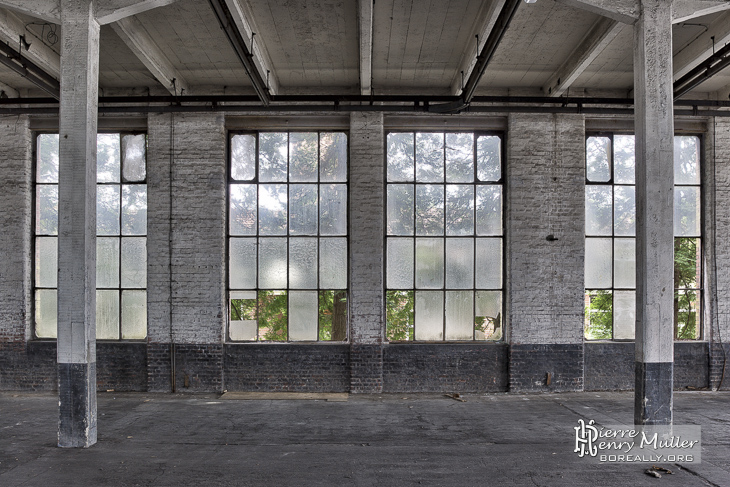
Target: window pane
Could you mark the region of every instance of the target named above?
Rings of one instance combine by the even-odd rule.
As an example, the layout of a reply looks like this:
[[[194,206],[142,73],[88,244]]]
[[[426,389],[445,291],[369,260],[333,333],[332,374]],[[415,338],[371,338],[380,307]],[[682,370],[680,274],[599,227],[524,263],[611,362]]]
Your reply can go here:
[[[317,238],[291,238],[289,241],[289,287],[293,289],[317,289]]]
[[[288,336],[287,327],[287,321],[288,300],[286,291],[276,290],[278,291],[258,291],[258,336],[259,340],[274,341],[286,341]]]
[[[444,185],[416,185],[416,234],[432,236],[443,235],[444,231]]]
[[[344,184],[336,184],[326,185],[324,184],[319,186],[320,194],[320,235],[347,235],[347,186]]]
[[[120,187],[117,185],[101,185],[97,187],[97,235],[119,235],[120,231]]]
[[[502,292],[498,291],[475,291],[475,338],[478,340],[500,340],[502,337]]]
[[[416,238],[416,272],[415,276],[417,289],[441,289],[444,284],[444,240],[440,238]]]
[[[97,134],[97,182],[120,182],[120,172],[121,168],[120,157],[120,138],[118,134]]]
[[[700,320],[700,293],[696,290],[680,290],[675,292],[674,307],[676,320],[675,325],[675,338],[679,340],[692,340],[699,339],[701,335],[699,326]]]
[[[472,238],[463,238],[459,239],[446,239],[446,287],[452,289],[472,289],[474,286],[474,242]],[[392,286],[395,287],[407,287],[405,286]]]
[[[700,239],[694,238],[674,238],[674,270],[675,288],[698,288],[700,283],[701,255],[701,250]]]
[[[259,288],[266,289],[279,289],[287,287],[287,238],[259,238],[259,244],[258,271]]]
[[[37,338],[56,338],[57,334],[57,291],[54,289],[37,289],[35,292],[35,334]]]
[[[414,270],[414,242],[412,238],[387,238],[387,287],[393,289],[403,288],[408,289],[413,288]]]
[[[146,291],[142,290],[126,290],[122,292],[122,339],[142,339],[146,337],[147,321]]]
[[[635,186],[615,186],[614,193],[614,234],[618,236],[635,236],[636,232],[636,211]]]
[[[146,288],[147,278],[147,250],[146,245],[147,239],[144,237],[137,237],[133,238],[123,238],[121,246],[122,254],[121,288]]]
[[[96,290],[96,321],[97,339],[107,339],[114,340],[119,339],[119,290]]]
[[[444,133],[416,133],[416,180],[419,182],[444,182]]]
[[[614,319],[613,328],[613,339],[624,339],[631,340],[635,339],[636,303],[636,291],[614,291],[613,312]]]
[[[256,235],[257,225],[257,186],[253,184],[230,184],[230,211],[229,215],[230,235]]]
[[[476,240],[476,287],[484,289],[498,289],[502,287],[502,240],[498,238],[480,238]]]
[[[387,227],[388,235],[413,235],[414,231],[414,185],[406,185],[394,184],[387,186]]]
[[[122,143],[123,161],[122,168],[124,180],[130,182],[140,182],[145,180],[146,176],[146,135],[141,134],[137,135],[126,135],[122,137]]]
[[[291,182],[316,182],[318,179],[318,133],[289,133],[289,146],[290,154],[289,177]]]
[[[344,133],[320,133],[320,181],[343,182],[347,181],[347,135]]]
[[[41,235],[58,235],[58,207],[59,203],[58,194],[58,186],[54,185],[37,185],[36,190],[36,234]]]
[[[321,238],[319,258],[320,262],[320,278],[319,287],[326,289],[346,289],[348,276],[347,259],[347,238]]]
[[[616,135],[614,138],[614,183],[619,184],[635,184],[635,139],[633,135]]]
[[[477,235],[502,235],[502,187],[498,185],[485,185],[476,187],[476,231]]]
[[[57,287],[57,273],[58,269],[57,258],[57,237],[37,237],[35,241],[35,285],[38,287]]]
[[[343,341],[347,339],[347,331],[348,325],[347,316],[347,292],[343,290],[338,291],[332,290],[319,291],[319,324],[318,339],[322,341]]]
[[[474,235],[474,186],[470,185],[446,185],[446,217],[447,235],[455,236]]]
[[[229,331],[229,336],[231,340],[238,341],[255,341],[257,337],[257,295],[256,291],[231,291],[229,294],[229,308],[230,312]]]
[[[256,238],[231,238],[229,241],[229,286],[234,289],[252,289],[256,288],[256,270],[257,266],[256,259]]]
[[[287,167],[288,150],[287,146],[288,140],[287,133],[261,133],[259,136],[259,182],[282,182],[287,181],[287,176],[288,172]]]
[[[415,339],[426,341],[439,341],[443,339],[444,299],[444,295],[443,291],[415,291]]]
[[[387,137],[387,180],[390,182],[405,182],[414,181],[414,133],[390,133]]]
[[[261,184],[259,187],[259,233],[262,235],[286,235],[287,231],[287,186],[283,184]]]
[[[290,291],[288,305],[289,327],[289,339],[293,341],[316,341],[318,328],[318,291]]]
[[[674,172],[675,184],[700,184],[700,174],[699,167],[700,161],[699,138],[695,136],[674,136]]]
[[[147,224],[147,187],[144,183],[134,185],[123,185],[122,194],[122,231],[123,235],[145,235]]]
[[[318,185],[314,184],[290,184],[289,189],[289,230],[292,235],[317,235],[318,211]]]
[[[98,237],[96,240],[96,286],[100,288],[115,288],[119,286],[120,278],[119,259],[120,253],[119,238],[113,237],[112,238]]]
[[[681,187],[674,187],[674,236],[700,236],[700,210],[701,206],[700,197],[700,187]]]
[[[585,190],[586,194],[586,207],[585,211],[586,225],[586,235],[612,235],[612,186],[600,186],[586,186]]]
[[[589,137],[586,142],[586,177],[588,181],[595,182],[608,182],[610,179],[610,139],[607,137]]]
[[[585,338],[590,340],[605,339],[612,339],[613,317],[613,298],[611,290],[601,290],[591,291],[587,290],[585,296],[585,322],[584,326]]]
[[[635,239],[631,238],[616,238],[614,241],[614,287],[617,288],[631,289],[636,287],[636,257],[635,253],[636,245]]]
[[[446,340],[472,340],[474,331],[474,295],[473,291],[446,291]]]
[[[448,133],[446,136],[446,181],[459,183],[466,182],[472,182],[474,179],[474,137],[472,133]]]
[[[414,340],[414,311],[415,291],[386,291],[386,318],[387,322],[386,329],[386,336],[389,341]]]
[[[38,136],[37,161],[37,170],[36,181],[40,183],[58,183],[59,159],[59,138],[58,134],[42,134]]]
[[[586,238],[586,244],[585,267],[585,288],[608,288],[612,287],[612,277],[611,273],[612,265],[612,238]]]
[[[497,136],[481,136],[477,138],[477,176],[480,181],[484,182],[501,180],[501,139]]]
[[[246,134],[244,135],[233,135],[231,138],[230,156],[231,162],[231,176],[234,180],[243,181],[249,181],[254,179],[255,175],[256,153],[256,141],[255,136]]]

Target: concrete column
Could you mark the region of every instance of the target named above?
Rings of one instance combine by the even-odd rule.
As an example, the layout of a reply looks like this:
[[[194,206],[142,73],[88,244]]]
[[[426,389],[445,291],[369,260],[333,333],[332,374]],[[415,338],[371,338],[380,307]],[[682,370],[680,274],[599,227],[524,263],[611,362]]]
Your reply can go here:
[[[95,268],[96,252],[96,147],[99,47],[99,25],[93,17],[93,5],[91,0],[61,0],[61,24],[62,34],[61,59],[60,136],[58,272],[58,343],[59,415],[58,445],[62,447],[89,447],[97,442],[96,382]]]
[[[672,424],[673,354],[673,301],[674,291],[673,268],[673,150],[672,23],[672,0],[640,0],[640,17],[634,27],[634,79],[635,101],[637,217],[637,290],[635,366],[635,423],[649,425]]]

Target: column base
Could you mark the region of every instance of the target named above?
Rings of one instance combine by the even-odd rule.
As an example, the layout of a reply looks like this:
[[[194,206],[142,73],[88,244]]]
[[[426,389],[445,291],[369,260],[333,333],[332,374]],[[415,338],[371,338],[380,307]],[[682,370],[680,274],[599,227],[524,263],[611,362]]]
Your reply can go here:
[[[638,425],[667,425],[672,424],[673,414],[673,362],[651,363],[635,362],[635,396],[634,423]]]
[[[80,447],[87,448],[97,443],[97,413],[96,390],[96,362],[90,363],[58,363],[59,391],[59,414],[58,447],[76,448]]]

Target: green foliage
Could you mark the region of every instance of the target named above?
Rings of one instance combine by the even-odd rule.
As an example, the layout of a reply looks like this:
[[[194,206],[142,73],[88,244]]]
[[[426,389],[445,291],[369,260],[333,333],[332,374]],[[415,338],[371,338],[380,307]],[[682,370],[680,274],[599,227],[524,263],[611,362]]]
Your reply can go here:
[[[611,291],[605,290],[596,290],[592,291],[586,291],[586,298],[585,315],[584,332],[585,338],[590,340],[607,339],[611,339],[613,334],[613,315],[612,311],[613,305],[613,296]]]
[[[415,291],[386,291],[386,336],[389,341],[402,341],[414,339],[414,313]]]
[[[321,341],[341,341],[346,339],[346,311],[347,295],[346,291],[340,291],[328,290],[319,292],[319,324],[318,339]]]
[[[675,338],[680,340],[685,339],[699,339],[698,316],[699,309],[697,285],[699,280],[698,267],[698,239],[690,238],[676,238],[674,249],[674,273],[675,287],[680,291],[675,291],[674,304]]]

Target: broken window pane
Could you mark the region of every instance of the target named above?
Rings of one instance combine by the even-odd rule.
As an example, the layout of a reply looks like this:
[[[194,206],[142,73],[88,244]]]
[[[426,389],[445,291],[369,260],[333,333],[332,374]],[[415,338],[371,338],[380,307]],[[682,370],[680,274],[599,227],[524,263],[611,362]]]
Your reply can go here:
[[[116,183],[120,182],[121,159],[120,158],[120,139],[119,134],[97,134],[97,182],[109,182]]]
[[[347,292],[342,290],[338,291],[334,290],[325,290],[319,292],[319,326],[318,339],[321,341],[344,341],[347,337]]]
[[[59,161],[59,138],[58,134],[40,134],[37,140],[38,144],[37,149],[37,165],[36,182],[41,183],[58,183]]]
[[[288,295],[289,339],[293,341],[316,341],[318,336],[318,291],[290,291]]]
[[[416,177],[418,182],[444,182],[444,133],[416,133]]]
[[[386,336],[389,341],[401,341],[414,339],[414,321],[415,291],[403,291],[393,290],[386,292]]]
[[[259,182],[282,182],[287,181],[288,169],[288,133],[259,133]]]
[[[446,291],[446,329],[445,340],[472,340],[474,332],[474,295],[473,291]]]
[[[291,133],[289,136],[289,155],[290,159],[289,166],[289,179],[293,182],[317,182],[318,178],[318,133]]]
[[[387,178],[388,182],[410,182],[414,181],[415,174],[414,163],[414,133],[389,133],[387,137]]]
[[[589,137],[586,142],[586,177],[588,181],[595,182],[606,182],[610,181],[610,139],[607,137]]]
[[[266,341],[284,341],[288,340],[287,321],[288,305],[287,292],[282,290],[260,290],[258,293],[258,339]]]
[[[256,235],[257,225],[257,185],[253,184],[231,184],[230,189],[229,230],[231,235]]]
[[[231,176],[234,180],[241,181],[248,181],[253,180],[255,176],[256,158],[256,141],[255,136],[247,134],[239,134],[231,136],[230,146]]]
[[[36,187],[36,235],[58,235],[58,207],[59,203],[58,194],[58,186],[54,185],[40,185]]]
[[[347,134],[338,132],[334,133],[320,133],[320,181],[325,182],[345,182],[347,179],[347,153],[348,149],[347,140]]]
[[[136,135],[124,135],[122,138],[122,147],[123,159],[122,170],[124,180],[128,182],[141,182],[145,180],[146,176],[146,135],[142,134]]]
[[[257,337],[257,295],[256,291],[231,291],[229,294],[229,308],[230,312],[229,331],[229,336],[231,340],[247,341],[255,341]]]
[[[698,290],[687,289],[689,290],[676,290],[674,294],[675,336],[676,340],[694,340],[699,339],[701,335],[700,325],[700,313],[701,309],[700,294]]]
[[[122,293],[122,339],[142,339],[146,337],[147,321],[146,296],[146,291],[142,290],[124,290]]]
[[[592,340],[612,338],[613,317],[613,298],[611,290],[586,290],[585,295],[585,313],[584,334],[586,339]]]
[[[444,309],[444,295],[443,291],[415,291],[415,340],[424,341],[439,341],[443,339]]]
[[[462,183],[474,181],[474,137],[473,133],[447,133],[445,137],[446,139],[446,182]]]
[[[474,327],[475,339],[480,340],[500,340],[502,337],[502,291],[475,291],[475,316]]]
[[[497,136],[479,136],[477,139],[477,152],[476,156],[477,162],[477,176],[479,181],[486,182],[495,182],[500,181],[502,177],[501,172],[501,138]]]
[[[387,235],[413,235],[414,231],[414,186],[406,184],[395,184],[387,186]]]
[[[675,288],[696,288],[700,287],[701,252],[700,238],[674,238],[674,274]]]

